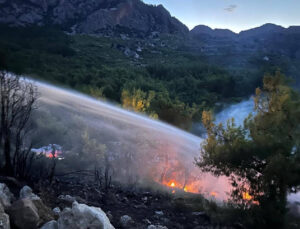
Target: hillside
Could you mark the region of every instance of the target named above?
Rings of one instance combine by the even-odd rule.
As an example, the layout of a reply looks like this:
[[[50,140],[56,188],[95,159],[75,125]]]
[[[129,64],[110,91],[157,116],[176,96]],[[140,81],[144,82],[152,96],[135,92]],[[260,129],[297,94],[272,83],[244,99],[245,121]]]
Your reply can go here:
[[[28,0],[24,1],[16,0],[0,0],[0,23],[4,23],[13,26],[28,26],[37,25],[41,26],[50,25],[57,25],[65,30],[75,33],[111,35],[115,33],[126,31],[138,36],[151,35],[152,32],[159,33],[186,34],[188,31],[187,27],[180,22],[175,18],[171,17],[170,13],[161,5],[157,6],[146,5],[141,0],[97,0],[67,0],[63,1],[51,0],[46,0],[42,1],[36,0]]]
[[[300,34],[300,26],[293,26],[286,28],[272,24],[266,24],[259,27],[244,31],[237,34],[229,30],[214,29],[204,26],[196,26],[190,33],[193,39],[195,40],[191,48],[204,55],[208,56],[211,62],[229,68],[244,68],[252,69],[261,67],[263,65],[273,66],[273,68],[278,68],[285,72],[287,75],[292,76],[299,81],[300,76],[299,72],[300,52],[300,46],[299,42]]]
[[[38,1],[0,0],[0,21],[1,25],[0,44],[0,68],[18,73],[25,74],[78,90],[88,94],[121,104],[126,100],[146,100],[151,97],[150,105],[139,110],[135,107],[128,108],[151,115],[182,128],[189,129],[192,122],[199,121],[203,109],[219,109],[224,104],[247,98],[261,82],[263,74],[280,70],[300,83],[300,49],[298,41],[300,37],[299,27],[284,28],[273,24],[269,24],[236,34],[229,30],[213,29],[203,25],[197,26],[189,32],[186,26],[172,16],[162,5],[154,6],[148,5],[139,0],[94,1],[72,0],[59,1],[53,0]]]

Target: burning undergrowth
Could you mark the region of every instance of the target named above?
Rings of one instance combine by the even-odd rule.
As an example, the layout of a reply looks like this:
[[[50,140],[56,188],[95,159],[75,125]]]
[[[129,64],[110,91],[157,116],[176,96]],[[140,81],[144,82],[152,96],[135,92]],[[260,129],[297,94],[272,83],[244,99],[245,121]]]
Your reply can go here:
[[[87,97],[76,93],[43,84],[38,84],[39,91],[41,92],[40,107],[34,115],[34,123],[38,128],[31,138],[36,139],[33,146],[38,151],[43,151],[47,157],[65,158],[57,163],[56,172],[58,176],[78,171],[84,171],[89,174],[97,173],[99,185],[105,186],[112,182],[116,182],[131,185],[142,184],[146,185],[147,181],[155,182],[170,189],[174,193],[183,192],[200,193],[209,198],[224,200],[228,197],[229,186],[226,178],[217,178],[209,174],[201,173],[195,164],[195,158],[199,157],[201,139],[195,136],[166,124],[132,113],[119,108]],[[50,143],[55,143],[63,148],[63,154],[52,149]],[[49,145],[47,149],[39,147]]]

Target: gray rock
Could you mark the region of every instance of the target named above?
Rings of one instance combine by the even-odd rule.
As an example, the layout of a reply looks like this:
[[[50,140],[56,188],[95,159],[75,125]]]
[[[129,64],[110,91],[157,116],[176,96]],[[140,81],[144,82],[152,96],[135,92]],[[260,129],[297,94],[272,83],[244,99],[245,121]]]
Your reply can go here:
[[[163,216],[164,215],[163,211],[155,211],[155,214],[159,216]]]
[[[10,191],[8,187],[4,183],[0,183],[0,201],[2,204],[4,208],[5,209],[11,206],[12,201],[14,200],[14,196]]]
[[[43,203],[41,199],[34,199],[32,201],[37,209],[38,213],[40,218],[38,224],[39,226],[45,224],[45,223],[50,221],[54,219],[54,214],[52,210]]]
[[[28,186],[24,186],[20,191],[19,198],[22,199],[27,198],[33,200],[40,200],[40,197],[33,193],[31,188]]]
[[[72,206],[72,210],[71,208],[66,208],[62,211],[58,220],[58,229],[95,229],[99,228],[104,229],[114,229],[105,213],[103,212],[101,208],[91,207],[84,204],[79,204],[75,201]]]
[[[208,215],[204,212],[192,212],[192,215],[195,216],[205,216]]]
[[[58,229],[58,225],[57,221],[53,220],[51,221],[50,221],[43,225],[40,229]]]
[[[165,226],[157,225],[150,225],[146,228],[149,229],[169,229]]]
[[[5,213],[4,207],[1,202],[0,200],[0,213]]]
[[[9,217],[8,215],[4,213],[0,213],[0,228],[3,229],[10,229],[10,222]]]
[[[54,215],[58,216],[61,212],[60,208],[59,207],[55,207],[52,211],[53,211]]]
[[[133,221],[131,217],[127,215],[124,215],[120,217],[120,223],[123,228],[130,228],[130,227],[133,223]]]
[[[8,213],[10,217],[11,221],[11,223],[18,227],[20,229],[26,229],[31,228],[33,229],[38,227],[38,225],[40,218],[38,212],[38,211],[32,200],[28,199],[22,199],[13,203],[9,209],[8,208]]]
[[[151,225],[151,221],[148,219],[143,219],[143,222],[147,224]]]
[[[59,199],[67,202],[72,203],[76,201],[76,198],[69,195],[61,195],[57,198]]]

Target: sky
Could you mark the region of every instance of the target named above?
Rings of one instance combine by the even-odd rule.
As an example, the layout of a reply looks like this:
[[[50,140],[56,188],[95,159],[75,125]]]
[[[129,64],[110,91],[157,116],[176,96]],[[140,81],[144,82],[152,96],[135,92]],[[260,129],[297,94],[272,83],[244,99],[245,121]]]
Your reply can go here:
[[[168,11],[191,29],[195,26],[200,24],[209,26],[213,28],[225,28],[237,32],[259,26],[266,23],[273,23],[287,27],[291,25],[300,25],[300,0],[144,0],[145,3],[153,4],[155,5],[162,4]]]

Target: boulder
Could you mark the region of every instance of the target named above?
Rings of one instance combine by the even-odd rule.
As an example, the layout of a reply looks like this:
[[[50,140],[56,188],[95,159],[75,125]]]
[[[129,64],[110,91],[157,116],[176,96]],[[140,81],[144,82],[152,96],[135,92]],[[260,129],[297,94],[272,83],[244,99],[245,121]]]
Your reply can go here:
[[[65,201],[69,203],[72,203],[76,201],[76,198],[69,195],[61,195],[57,198],[64,201]]]
[[[14,200],[14,196],[10,191],[8,187],[4,183],[0,183],[0,201],[5,209],[11,206],[12,201]]]
[[[4,207],[0,201],[0,213],[5,213]]]
[[[40,219],[37,208],[36,207],[32,200],[28,199],[22,199],[13,203],[9,209],[8,207],[8,213],[12,222],[10,223],[20,229],[26,229],[30,228],[33,229],[37,228],[39,223]]]
[[[58,229],[58,225],[57,221],[53,220],[51,221],[50,221],[43,225],[40,229]]]
[[[3,213],[0,212],[0,228],[3,229],[10,229],[10,223],[9,216],[7,214]]]
[[[58,229],[99,229],[114,229],[105,213],[103,212],[101,208],[91,207],[84,204],[79,204],[76,202],[72,203],[72,208],[65,208],[60,214],[60,216],[58,220]]]
[[[155,211],[155,214],[159,216],[163,216],[164,215],[163,211]]]
[[[33,199],[32,201],[34,204],[36,208],[40,219],[39,220],[38,224],[39,226],[44,224],[49,221],[54,220],[54,214],[52,210],[43,203],[41,199]]]
[[[133,223],[133,221],[131,217],[127,215],[124,215],[120,217],[120,223],[123,229],[124,228],[130,228]]]
[[[157,225],[150,225],[146,228],[149,229],[169,229],[165,226]]]
[[[52,210],[55,216],[59,216],[59,215],[61,211],[59,207],[56,207]]]
[[[20,196],[20,199],[28,198],[29,199],[36,200],[40,200],[40,197],[33,193],[31,188],[28,186],[24,186],[20,191],[19,198]]]

